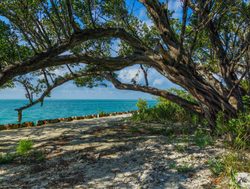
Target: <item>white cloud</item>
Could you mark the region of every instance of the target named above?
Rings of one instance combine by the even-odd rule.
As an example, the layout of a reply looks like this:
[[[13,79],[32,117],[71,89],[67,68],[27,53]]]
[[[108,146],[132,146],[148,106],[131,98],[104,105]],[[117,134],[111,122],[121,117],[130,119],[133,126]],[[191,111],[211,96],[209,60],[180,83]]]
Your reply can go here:
[[[152,68],[148,70],[148,77],[149,85],[152,86],[162,89],[166,89],[172,87],[178,87],[175,85],[162,75],[154,69],[153,70]],[[130,83],[131,83],[131,81],[135,76],[138,72],[139,68],[138,65],[137,65],[126,68],[118,72],[118,78],[121,82]],[[145,84],[143,72],[141,70],[139,73],[136,81],[141,84]]]
[[[174,11],[173,16],[172,14],[173,18],[181,18],[182,14],[182,4],[181,0],[170,0],[168,3],[168,7],[170,11]]]
[[[153,86],[157,86],[162,85],[164,81],[162,80],[164,79],[155,79],[153,83]]]
[[[137,69],[139,68],[132,67],[130,68],[124,69],[119,72],[118,77],[122,82],[131,82],[132,79],[135,78],[135,77],[138,73],[138,77],[137,75],[136,79],[139,83],[140,82],[142,81],[143,77],[143,76],[142,72]]]
[[[181,8],[182,2],[181,4],[181,0],[170,0],[168,3],[168,8],[171,10],[175,10],[179,8]]]
[[[151,19],[146,19],[148,20],[144,20],[144,21],[149,28],[154,25],[154,24]]]
[[[145,8],[141,8],[138,15],[139,19],[143,21],[145,23],[147,23],[145,24],[149,27],[153,26],[154,23],[153,23],[151,19],[148,18],[146,9]]]

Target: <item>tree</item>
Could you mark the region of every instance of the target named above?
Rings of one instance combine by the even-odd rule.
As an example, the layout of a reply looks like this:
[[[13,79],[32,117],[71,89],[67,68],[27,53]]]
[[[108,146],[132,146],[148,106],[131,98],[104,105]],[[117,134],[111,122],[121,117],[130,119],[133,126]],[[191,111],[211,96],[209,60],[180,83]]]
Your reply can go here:
[[[138,1],[112,0],[108,1],[86,0],[3,0],[0,4],[0,15],[5,17],[4,30],[12,33],[16,39],[8,49],[23,56],[7,56],[3,62],[1,59],[0,82],[1,87],[18,82],[19,76],[36,78],[42,77],[42,80],[37,79],[38,83],[44,82],[49,73],[66,66],[70,69],[68,73],[73,77],[75,71],[84,76],[76,77],[84,82],[85,74],[92,73],[92,78],[101,77],[111,82],[119,89],[134,90],[148,93],[163,97],[187,109],[207,118],[212,128],[215,126],[216,114],[223,111],[227,118],[235,117],[239,111],[244,111],[243,96],[249,95],[250,33],[250,2],[242,0],[182,0],[180,9],[182,13],[180,18],[174,18],[167,4],[156,0],[142,0]],[[149,86],[147,73],[148,69],[154,69],[169,80],[185,89],[195,98],[196,102],[191,102],[167,91]],[[117,71],[136,64],[140,65],[139,69],[143,71],[145,83],[137,83],[136,78],[129,83],[122,83],[116,76]],[[153,26],[147,26],[134,12],[135,6],[139,6],[147,12],[149,19],[153,21]],[[12,39],[11,34],[0,36],[4,41]],[[115,45],[120,46],[116,52],[112,51]],[[47,91],[40,88],[35,90]]]

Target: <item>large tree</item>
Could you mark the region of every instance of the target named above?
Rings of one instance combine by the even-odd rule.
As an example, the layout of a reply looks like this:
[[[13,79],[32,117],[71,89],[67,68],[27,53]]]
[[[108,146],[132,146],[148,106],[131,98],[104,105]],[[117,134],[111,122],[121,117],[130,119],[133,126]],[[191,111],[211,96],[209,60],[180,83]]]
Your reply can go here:
[[[238,112],[244,111],[243,97],[250,94],[249,88],[250,44],[250,1],[240,0],[182,0],[178,9],[179,15],[177,19],[168,6],[168,1],[150,0],[54,0],[1,0],[0,5],[0,13],[2,21],[0,27],[1,48],[0,53],[0,86],[7,87],[20,83],[25,87],[31,104],[41,101],[55,87],[64,83],[69,80],[74,80],[77,85],[86,85],[101,81],[105,79],[111,82],[119,89],[140,91],[163,97],[193,112],[206,117],[212,127],[214,127],[217,113],[223,111],[228,118],[236,116]],[[154,69],[167,79],[180,86],[195,98],[195,102],[186,100],[170,92],[149,86],[148,73],[149,69]],[[119,80],[116,73],[120,70],[133,65],[139,65],[138,69],[144,74],[145,82],[139,83],[134,79],[129,83],[124,83]],[[138,12],[138,8],[147,14],[146,18],[153,22],[148,26]],[[33,100],[32,94],[42,94],[38,100]],[[64,74],[54,74],[59,70],[63,70]]]

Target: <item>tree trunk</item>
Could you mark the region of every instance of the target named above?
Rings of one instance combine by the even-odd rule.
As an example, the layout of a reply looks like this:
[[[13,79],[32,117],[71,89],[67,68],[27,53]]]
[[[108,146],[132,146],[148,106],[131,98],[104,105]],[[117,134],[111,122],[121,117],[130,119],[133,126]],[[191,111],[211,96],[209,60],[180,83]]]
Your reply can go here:
[[[211,129],[214,129],[216,124],[216,117],[219,112],[223,112],[228,119],[236,116],[237,112],[237,108],[233,106],[227,98],[221,92],[217,91],[215,86],[212,85],[197,73],[197,72],[191,65],[179,64],[177,67],[175,63],[173,66],[164,64],[160,64],[159,70],[164,70],[160,72],[171,81],[181,86],[189,92],[199,103],[201,107],[203,116],[208,120]]]

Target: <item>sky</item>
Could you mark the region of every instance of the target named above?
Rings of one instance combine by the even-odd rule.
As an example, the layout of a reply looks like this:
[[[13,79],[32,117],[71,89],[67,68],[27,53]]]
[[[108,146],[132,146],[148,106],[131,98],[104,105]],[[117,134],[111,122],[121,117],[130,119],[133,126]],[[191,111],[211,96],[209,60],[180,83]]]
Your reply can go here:
[[[136,99],[140,98],[147,99],[152,99],[153,97],[152,95],[140,92],[135,91],[121,90],[116,89],[111,83],[106,87],[101,86],[90,89],[89,88],[77,87],[71,82],[69,82],[53,90],[50,98],[53,99]],[[155,71],[151,69],[149,76],[150,85],[157,88],[164,89],[171,88],[176,86],[165,78]],[[0,99],[25,99],[25,92],[23,88],[19,86],[11,89],[0,89]],[[129,82],[136,74],[138,69],[134,66],[120,71],[119,75],[119,79],[123,82]],[[181,0],[169,0],[169,9],[176,12],[172,15],[176,18],[180,18],[182,13],[181,10]],[[139,4],[137,4],[134,9],[135,13],[148,25],[151,26],[152,22],[147,16],[145,8]],[[141,72],[138,77],[139,81],[143,82],[143,76]]]

